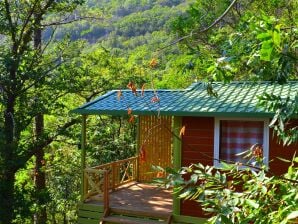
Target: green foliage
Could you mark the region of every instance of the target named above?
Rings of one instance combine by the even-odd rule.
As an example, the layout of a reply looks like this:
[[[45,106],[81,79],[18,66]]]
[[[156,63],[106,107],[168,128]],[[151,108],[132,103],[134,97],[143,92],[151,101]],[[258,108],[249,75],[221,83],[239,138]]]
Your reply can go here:
[[[47,170],[46,170],[48,182],[49,196],[50,200],[48,201],[47,206],[49,217],[49,221],[52,223],[62,223],[63,221],[69,223],[76,223],[76,213],[77,203],[79,199],[80,194],[79,193],[81,177],[81,170],[78,164],[80,164],[80,151],[77,150],[76,147],[71,147],[68,145],[63,146],[61,143],[57,143],[52,146],[53,147],[47,156]]]
[[[274,128],[275,132],[284,145],[289,145],[294,143],[298,141],[298,127],[292,124],[291,123],[291,118],[296,116],[298,113],[298,94],[292,101],[289,97],[283,98],[273,95],[266,94],[259,97],[260,102],[259,103],[260,106],[272,111],[276,111],[274,116],[270,123],[269,127]]]
[[[191,35],[182,42],[182,48],[187,47],[190,54],[192,54],[202,61],[199,65],[201,69],[207,75],[206,80],[217,81],[230,81],[234,79],[255,80],[266,80],[275,81],[282,83],[289,79],[294,79],[296,76],[296,64],[297,60],[296,45],[297,30],[292,16],[297,14],[294,1],[280,1],[273,2],[267,1],[259,1],[250,3],[246,1],[239,1],[219,23],[204,33],[199,32],[207,27],[220,16],[230,3],[230,1],[197,1],[188,9],[186,14],[177,19],[173,26],[175,30],[180,36]]]
[[[89,120],[88,131],[88,139],[87,152],[89,160],[88,162],[90,166],[94,166],[128,158],[136,155],[137,151],[136,146],[136,124],[128,122],[129,117],[112,117],[100,116],[99,118],[95,117]]]
[[[268,174],[265,166],[252,169],[245,169],[241,168],[236,164],[224,164],[222,168],[216,168],[200,164],[196,164],[182,168],[177,172],[170,170],[171,174],[168,177],[167,181],[168,186],[173,186],[180,193],[180,198],[185,199],[194,200],[198,202],[202,205],[204,211],[212,216],[209,220],[209,223],[254,223],[295,223],[295,219],[297,218],[298,184],[297,180],[298,176],[298,171],[297,164],[298,158],[294,157],[289,166],[287,173],[279,177]],[[185,176],[191,177],[186,179]]]

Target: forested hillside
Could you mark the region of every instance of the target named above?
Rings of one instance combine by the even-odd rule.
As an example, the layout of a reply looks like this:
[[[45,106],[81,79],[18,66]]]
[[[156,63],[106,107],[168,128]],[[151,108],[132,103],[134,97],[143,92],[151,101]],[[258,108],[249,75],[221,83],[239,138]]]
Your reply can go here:
[[[159,50],[167,46],[177,38],[177,34],[173,29],[174,20],[185,13],[186,7],[194,1],[190,0],[184,0],[170,1],[166,0],[154,1],[97,1],[89,0],[85,5],[78,7],[76,11],[65,15],[48,16],[48,23],[58,18],[62,21],[76,21],[60,26],[56,26],[45,29],[44,34],[44,39],[47,40],[51,37],[60,40],[68,36],[72,40],[83,40],[87,41],[90,49],[96,49],[101,48],[110,52],[113,56],[120,57],[126,61],[126,69],[133,71],[136,76],[140,75],[144,81],[153,78],[157,80],[157,87],[167,88],[172,87],[184,87],[190,84],[194,80],[192,76],[184,75],[190,70],[187,70],[191,57],[184,56],[179,58],[180,49],[176,46],[162,50]],[[158,57],[158,65],[154,71],[147,71],[150,60]],[[179,75],[174,78],[175,82],[170,81],[173,77],[167,74],[172,74],[177,66]],[[83,19],[76,20],[78,17]]]
[[[59,28],[55,33],[56,38],[61,38],[68,33],[72,39],[77,39],[82,38],[87,40],[91,43],[100,42],[103,40],[108,40],[108,46],[113,48],[121,46],[121,48],[126,48],[129,46],[122,45],[122,43],[134,37],[135,38],[139,37],[140,41],[146,35],[151,34],[155,31],[163,31],[170,32],[171,21],[182,13],[185,9],[185,0],[173,1],[95,1],[89,0],[83,7],[77,9],[77,11],[71,16],[76,17],[82,16],[88,18]],[[130,47],[131,48],[140,45],[138,42],[132,41],[130,42],[135,44]],[[45,33],[45,38],[49,38],[49,31]],[[140,43],[145,44],[146,38]]]

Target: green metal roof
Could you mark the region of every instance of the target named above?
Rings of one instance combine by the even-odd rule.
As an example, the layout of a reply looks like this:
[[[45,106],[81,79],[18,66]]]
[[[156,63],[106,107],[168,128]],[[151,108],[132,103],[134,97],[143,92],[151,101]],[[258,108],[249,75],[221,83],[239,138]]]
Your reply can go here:
[[[205,83],[199,82],[192,84],[189,88],[182,90],[146,90],[142,97],[141,90],[137,90],[136,96],[131,90],[122,90],[122,97],[119,99],[117,90],[113,90],[82,106],[72,111],[79,114],[96,114],[119,115],[123,115],[127,114],[128,108],[132,108],[132,113],[136,115],[151,115],[158,114],[163,115],[186,116],[214,116],[237,117],[271,117],[275,111],[265,111],[264,109],[257,107],[258,99],[256,98],[264,93],[277,95],[284,98],[289,97],[294,99],[298,91],[298,81],[292,81],[283,85],[273,84],[270,82],[232,82],[227,84],[218,82],[212,84],[214,90],[218,93],[218,97],[208,95]],[[159,98],[159,102],[151,102],[154,96]]]

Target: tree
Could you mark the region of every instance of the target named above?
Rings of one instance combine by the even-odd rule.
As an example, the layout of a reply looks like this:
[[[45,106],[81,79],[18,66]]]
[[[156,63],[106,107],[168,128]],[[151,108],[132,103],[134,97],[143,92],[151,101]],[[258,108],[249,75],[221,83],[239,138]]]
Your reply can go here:
[[[189,9],[186,14],[180,17],[174,24],[175,32],[182,36],[175,42],[181,42],[184,49],[188,49],[190,54],[195,55],[194,64],[201,69],[201,73],[207,74],[206,80],[213,81],[227,81],[235,79],[239,80],[243,79],[248,80],[265,80],[276,81],[280,83],[285,82],[286,80],[295,78],[297,71],[297,54],[295,45],[295,41],[297,34],[294,19],[297,14],[296,5],[295,1],[255,1],[251,2],[247,1],[229,1],[216,0],[212,1],[196,1]]]
[[[3,112],[3,117],[0,124],[2,128],[1,136],[0,163],[1,170],[0,179],[0,199],[2,202],[0,206],[0,223],[11,223],[15,216],[14,211],[18,208],[17,201],[17,193],[14,185],[16,172],[25,166],[27,161],[35,154],[39,151],[42,151],[45,146],[52,142],[59,133],[76,122],[75,120],[67,122],[54,133],[50,135],[47,133],[40,133],[37,139],[30,138],[30,126],[34,117],[47,111],[53,102],[46,97],[50,96],[43,91],[50,86],[50,82],[55,78],[53,71],[61,64],[63,56],[67,58],[63,48],[56,48],[55,54],[51,55],[46,54],[46,49],[36,49],[32,46],[33,34],[37,38],[37,34],[41,28],[42,22],[48,13],[52,13],[56,10],[73,10],[82,1],[58,1],[52,0],[44,1],[38,0],[22,2],[5,0],[0,3],[0,19],[1,23],[0,32],[3,43],[1,45],[1,64],[0,62],[1,76],[0,82],[1,90],[1,112]]]

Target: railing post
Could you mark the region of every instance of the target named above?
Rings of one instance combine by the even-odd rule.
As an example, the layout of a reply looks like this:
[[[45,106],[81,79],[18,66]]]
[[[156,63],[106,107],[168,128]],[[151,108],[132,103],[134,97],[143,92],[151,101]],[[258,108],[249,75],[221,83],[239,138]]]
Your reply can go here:
[[[107,170],[103,170],[103,176],[104,174],[103,179],[104,180],[103,187],[103,194],[104,212],[103,217],[105,217],[109,216],[110,211],[109,204],[109,179],[108,172]],[[99,222],[102,223],[104,222]]]
[[[104,196],[103,194],[104,198],[104,211],[108,211],[109,209],[109,182],[108,171],[105,170],[104,173],[104,187],[103,192]]]
[[[111,164],[112,170],[112,191],[114,191],[116,186],[116,162],[112,162],[112,166]]]
[[[138,181],[138,172],[139,174],[138,165],[139,158],[140,157],[136,156],[133,164],[134,164],[133,170],[134,174],[134,180]]]

